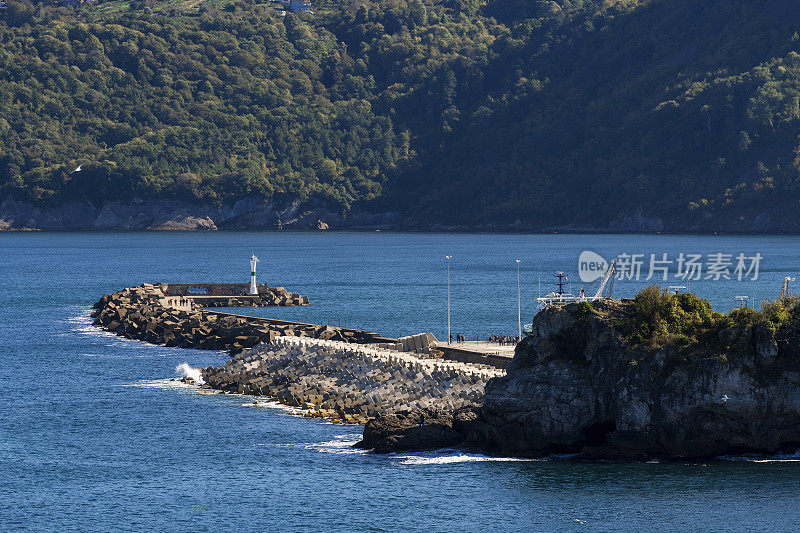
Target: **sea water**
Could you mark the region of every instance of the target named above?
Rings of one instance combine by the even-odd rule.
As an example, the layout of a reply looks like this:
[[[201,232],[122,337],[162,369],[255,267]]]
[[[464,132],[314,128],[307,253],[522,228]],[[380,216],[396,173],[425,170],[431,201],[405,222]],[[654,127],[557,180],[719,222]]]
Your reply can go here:
[[[675,257],[681,253],[762,255],[757,280],[694,279],[690,289],[724,311],[735,305],[735,295],[757,301],[778,296],[784,278],[800,272],[800,237],[623,235],[520,235],[248,232],[180,233],[0,233],[0,396],[0,523],[8,530],[351,531],[487,531],[792,530],[800,528],[800,459],[794,455],[769,458],[730,457],[701,462],[582,463],[559,457],[531,461],[489,457],[452,450],[410,454],[375,455],[351,448],[362,428],[300,418],[279,404],[233,395],[209,394],[171,379],[183,363],[193,368],[222,363],[227,357],[221,352],[168,348],[120,338],[90,326],[91,305],[104,293],[145,282],[248,281],[250,254],[259,256],[258,280],[309,296],[312,306],[291,308],[246,308],[243,312],[285,319],[362,328],[393,336],[429,331],[444,341],[447,329],[447,263],[450,259],[451,331],[473,338],[517,333],[517,258],[522,322],[530,322],[536,311],[535,296],[553,290],[556,271],[566,272],[572,293],[580,291],[576,259],[586,249],[609,259],[623,253]],[[650,282],[679,286],[680,280],[646,279],[647,263],[640,278],[614,281],[614,296],[630,296]]]

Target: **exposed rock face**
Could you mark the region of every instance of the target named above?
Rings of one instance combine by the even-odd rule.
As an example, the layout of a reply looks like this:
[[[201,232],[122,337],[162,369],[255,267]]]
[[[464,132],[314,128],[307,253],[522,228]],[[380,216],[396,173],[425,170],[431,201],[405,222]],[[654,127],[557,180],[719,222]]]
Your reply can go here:
[[[216,206],[205,204],[193,204],[171,200],[141,200],[124,203],[115,201],[96,206],[86,201],[70,202],[54,206],[40,206],[7,197],[0,204],[0,230],[39,229],[50,230],[73,229],[176,230],[257,229],[296,229],[363,228],[378,229],[394,227],[400,218],[396,213],[371,214],[354,212],[345,217],[313,199],[305,202],[297,200],[284,204],[252,198],[243,199],[231,205]]]
[[[357,230],[398,229],[436,231],[589,232],[670,232],[785,233],[800,234],[800,221],[791,210],[778,206],[767,212],[755,206],[750,210],[737,205],[735,212],[718,211],[713,214],[700,209],[695,215],[662,218],[639,208],[621,212],[615,218],[590,224],[576,222],[564,225],[549,226],[517,220],[513,222],[489,222],[472,225],[451,225],[445,221],[421,220],[414,214],[395,211],[372,213],[355,209],[345,215],[330,208],[321,200],[276,202],[270,199],[246,198],[221,206],[164,199],[156,200],[108,201],[98,205],[85,201],[72,201],[54,205],[42,205],[16,200],[10,196],[0,200],[0,231],[27,230],[168,230],[175,231],[229,229],[290,229],[303,230],[350,229]]]
[[[173,231],[208,230],[216,230],[218,229],[213,220],[208,216],[202,217],[180,214],[166,221],[152,225],[148,229],[154,230]]]
[[[533,321],[533,332],[519,344],[506,376],[494,378],[487,384],[477,432],[473,437],[493,450],[506,455],[533,456],[559,452],[583,452],[586,456],[667,457],[699,458],[731,453],[750,452],[773,453],[800,445],[800,347],[798,331],[782,330],[777,339],[768,327],[719,333],[741,349],[736,356],[694,353],[689,355],[674,348],[637,350],[627,346],[609,316],[576,313],[577,303],[560,309],[550,308],[539,313]],[[624,303],[608,301],[601,304],[610,316]]]
[[[620,213],[617,219],[609,222],[609,229],[614,231],[633,232],[656,232],[664,230],[664,221],[656,217],[649,217],[645,215],[641,206],[632,215],[627,212]]]
[[[411,451],[443,448],[458,445],[465,440],[464,436],[453,429],[453,413],[435,408],[428,408],[410,411],[393,411],[370,420],[365,426],[363,439],[357,446],[372,449],[378,453],[385,453],[397,451]]]
[[[362,440],[355,446],[371,449],[377,453],[387,453],[399,451],[417,451],[438,449],[462,445],[474,430],[474,425],[477,418],[477,408],[473,406],[466,406],[454,412],[434,407],[412,410],[399,410],[383,413],[370,420],[365,426]]]

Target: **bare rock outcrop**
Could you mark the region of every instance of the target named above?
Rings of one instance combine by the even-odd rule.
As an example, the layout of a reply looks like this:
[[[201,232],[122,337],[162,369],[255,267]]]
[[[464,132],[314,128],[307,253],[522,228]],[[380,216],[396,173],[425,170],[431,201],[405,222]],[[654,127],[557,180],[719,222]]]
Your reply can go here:
[[[385,453],[401,451],[417,451],[438,449],[464,445],[474,431],[475,422],[478,418],[478,410],[476,406],[466,406],[454,411],[433,407],[411,410],[394,410],[379,414],[365,425],[362,441],[356,444],[357,447],[372,449],[375,453]]]
[[[168,199],[151,200],[135,199],[128,202],[110,201],[95,205],[85,200],[67,202],[55,205],[39,205],[6,197],[0,201],[0,231],[31,229],[54,230],[168,230],[175,231],[231,229],[284,229],[317,230],[351,228],[382,229],[395,227],[400,219],[397,213],[382,213],[350,212],[345,216],[316,199],[279,202],[270,199],[244,198],[231,204],[215,205]]]
[[[598,312],[581,313],[577,304],[543,310],[534,318],[533,333],[521,341],[505,376],[494,378],[487,383],[475,439],[489,449],[505,455],[534,456],[563,452],[581,453],[587,457],[608,456],[623,457],[700,458],[741,452],[772,453],[797,448],[800,443],[800,330],[790,324],[776,331],[762,325],[728,328],[715,334],[714,345],[726,347],[721,352],[703,344],[680,348],[673,345],[644,349],[627,344],[615,321],[626,302],[606,301],[593,304]]]

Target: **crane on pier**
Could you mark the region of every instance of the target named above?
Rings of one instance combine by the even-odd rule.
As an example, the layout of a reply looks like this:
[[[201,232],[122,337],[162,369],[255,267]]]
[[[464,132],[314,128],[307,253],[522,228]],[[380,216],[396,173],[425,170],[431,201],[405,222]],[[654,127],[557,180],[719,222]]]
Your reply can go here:
[[[603,291],[607,283],[609,283],[609,292],[608,296],[611,297],[613,288],[613,278],[616,270],[616,266],[617,258],[613,259],[608,268],[602,279],[599,287],[593,299],[598,299],[602,298]]]
[[[613,278],[616,271],[616,258],[609,265],[602,277],[597,292],[592,296],[586,296],[585,291],[582,289],[579,296],[563,292],[563,284],[562,279],[567,278],[561,271],[556,275],[559,279],[558,287],[558,291],[549,293],[544,297],[537,298],[538,309],[540,310],[551,305],[559,305],[573,302],[594,301],[601,299],[606,286],[608,286],[608,297],[610,297],[613,289]]]

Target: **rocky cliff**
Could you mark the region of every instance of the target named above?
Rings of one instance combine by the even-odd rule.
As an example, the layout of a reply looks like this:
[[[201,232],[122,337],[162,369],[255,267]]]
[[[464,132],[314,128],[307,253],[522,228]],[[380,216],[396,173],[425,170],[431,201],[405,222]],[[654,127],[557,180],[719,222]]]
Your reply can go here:
[[[215,206],[204,204],[194,204],[173,200],[163,200],[123,202],[110,201],[98,206],[85,201],[78,201],[50,206],[43,206],[17,201],[11,196],[0,202],[0,231],[33,229],[48,230],[166,230],[269,229],[376,229],[391,228],[397,221],[397,215],[392,213],[369,214],[365,213],[349,213],[347,217],[328,208],[322,203],[313,200],[302,202],[297,200],[286,203],[247,198],[230,205]]]
[[[592,225],[573,224],[553,225],[545,221],[538,223],[516,221],[512,223],[490,222],[466,225],[448,223],[442,220],[421,222],[413,212],[401,211],[371,212],[355,208],[346,214],[330,209],[323,201],[316,199],[279,202],[271,199],[244,198],[232,204],[216,205],[187,202],[173,199],[121,201],[108,201],[98,206],[84,200],[48,205],[19,201],[10,196],[0,201],[0,231],[29,230],[143,230],[166,231],[260,229],[313,230],[339,229],[362,230],[397,230],[455,232],[510,232],[623,233],[654,232],[693,233],[800,233],[800,223],[797,218],[780,209],[769,213],[756,210],[746,213],[739,211],[733,216],[699,217],[668,220],[646,214],[643,208],[620,212],[615,218]]]
[[[429,448],[444,445],[467,445],[502,455],[534,457],[560,453],[577,454],[584,458],[680,458],[697,459],[728,454],[793,452],[800,448],[800,299],[795,297],[765,303],[762,310],[738,309],[726,314],[714,312],[708,303],[690,294],[673,295],[651,286],[632,299],[576,303],[539,311],[533,322],[533,332],[519,343],[505,375],[488,380],[481,403],[464,412],[426,413],[385,413],[366,425],[363,444],[381,451]]]
[[[563,452],[581,453],[586,456],[663,457],[697,458],[744,452],[773,453],[800,447],[800,348],[797,324],[791,320],[777,328],[756,321],[741,326],[716,313],[709,320],[722,326],[708,328],[697,342],[682,337],[647,345],[633,343],[623,326],[630,302],[607,301],[546,309],[534,317],[533,332],[519,344],[506,376],[492,379],[486,386],[480,421],[471,438],[504,455],[535,456]],[[757,317],[757,311],[738,314]]]

